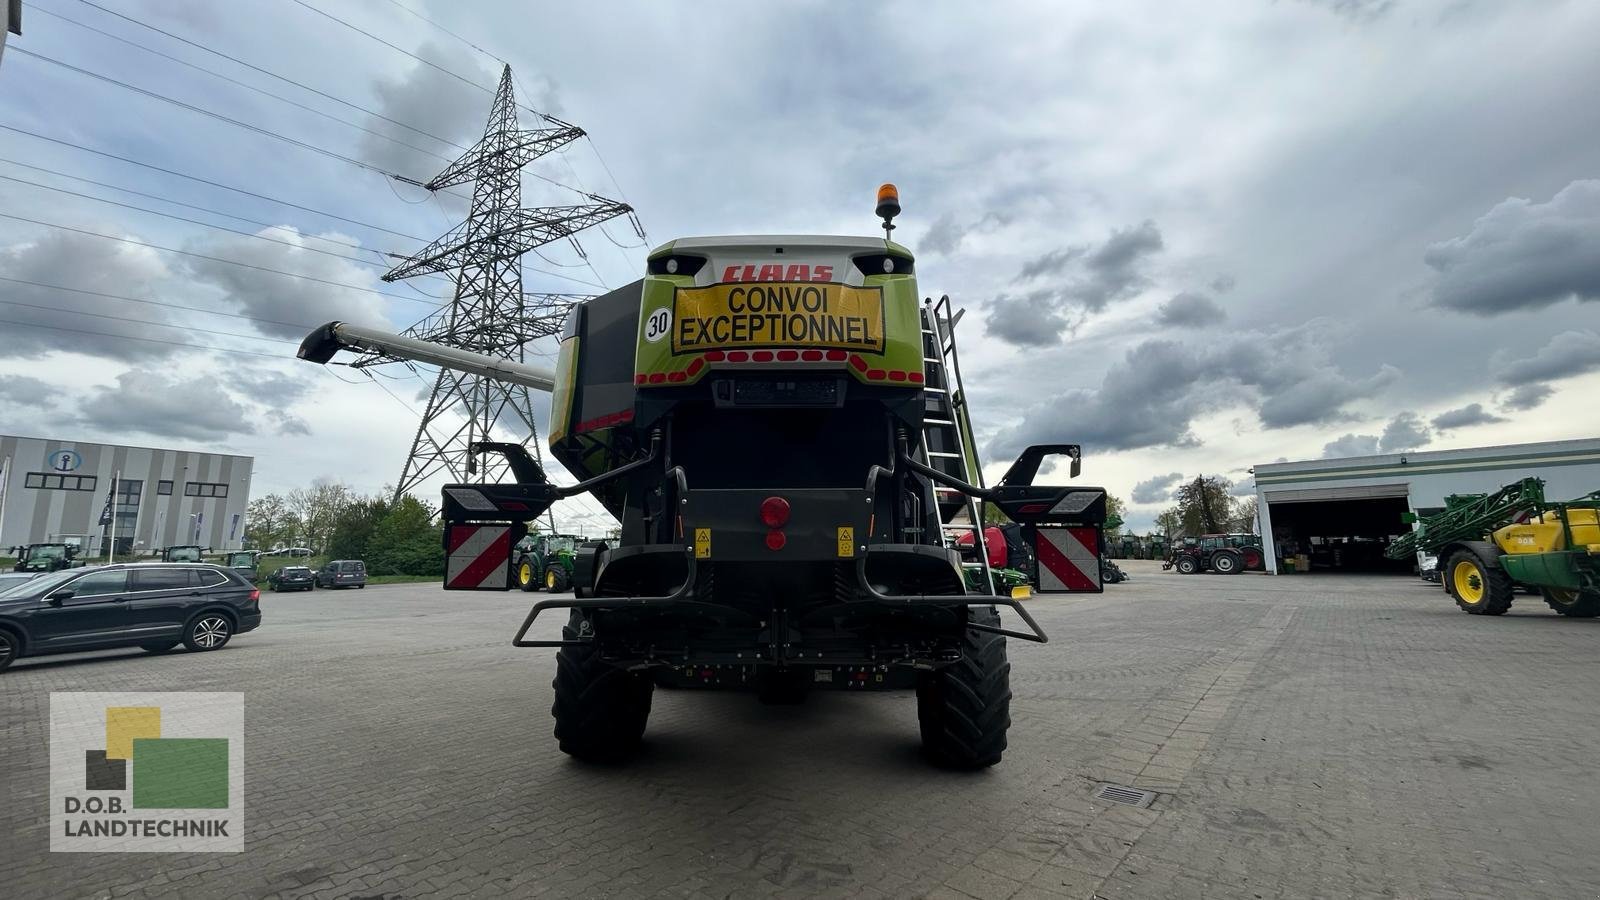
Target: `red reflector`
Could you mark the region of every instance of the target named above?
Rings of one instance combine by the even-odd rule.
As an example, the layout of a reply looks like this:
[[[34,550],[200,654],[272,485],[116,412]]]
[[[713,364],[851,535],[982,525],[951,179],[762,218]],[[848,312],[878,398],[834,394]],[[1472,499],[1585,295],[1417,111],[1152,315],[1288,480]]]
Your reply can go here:
[[[869,380],[884,380],[886,375],[885,370],[879,369],[872,369],[865,372],[865,377]]]
[[[1043,512],[1049,508],[1047,504],[1028,504],[1018,509],[1018,514],[1031,514]]]
[[[784,498],[775,496],[764,499],[760,508],[760,516],[762,521],[768,528],[775,529],[782,528],[789,520],[791,510],[789,504]]]
[[[798,361],[799,357],[799,352],[792,350],[782,350],[777,352],[776,356],[778,361],[787,362],[791,362]]]
[[[889,380],[895,382],[902,382],[906,380],[906,372],[899,370],[891,370],[888,374]]]
[[[520,511],[525,511],[529,508],[525,504],[519,501],[504,501],[499,504],[501,510]]]
[[[704,356],[704,359],[709,362],[721,362],[726,358],[726,354],[720,350],[715,350],[707,352]]]
[[[774,356],[771,351],[762,350],[753,352],[751,356],[752,361],[762,363],[773,361]]]
[[[913,383],[920,384],[924,382],[924,376],[922,372],[914,371],[907,373],[909,381]]]
[[[802,360],[810,362],[823,361],[823,352],[819,350],[806,350],[801,354]]]
[[[687,377],[686,373],[682,371],[677,371],[669,374],[668,377],[668,381],[675,383],[680,383],[686,381]]]
[[[705,363],[702,358],[694,358],[687,368],[687,374],[691,377],[695,375],[704,367]]]
[[[727,360],[730,362],[741,363],[747,361],[750,355],[745,351],[731,351],[727,353]]]
[[[768,532],[765,539],[767,548],[773,551],[781,550],[786,545],[786,535],[781,531],[773,530]]]
[[[635,382],[636,385],[641,385],[646,383],[647,377],[645,374],[641,373],[636,375]]]
[[[827,351],[826,358],[830,361],[843,361],[847,359],[848,353],[843,350],[835,349]]]
[[[864,359],[857,355],[851,355],[849,359],[851,366],[861,372],[866,372],[868,368],[868,364]]]
[[[648,384],[660,384],[666,382],[666,374],[657,372],[659,373],[651,373],[648,377]]]
[[[258,602],[260,595],[260,589],[252,589],[249,595],[248,600],[251,602]]]

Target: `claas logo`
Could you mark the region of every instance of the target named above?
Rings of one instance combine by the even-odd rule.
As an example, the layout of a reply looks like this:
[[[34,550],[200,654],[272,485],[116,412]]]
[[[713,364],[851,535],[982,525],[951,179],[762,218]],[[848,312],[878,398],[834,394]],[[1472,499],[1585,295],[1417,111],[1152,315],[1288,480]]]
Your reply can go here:
[[[829,282],[833,276],[833,265],[785,264],[758,264],[730,265],[725,268],[721,278],[721,282]]]

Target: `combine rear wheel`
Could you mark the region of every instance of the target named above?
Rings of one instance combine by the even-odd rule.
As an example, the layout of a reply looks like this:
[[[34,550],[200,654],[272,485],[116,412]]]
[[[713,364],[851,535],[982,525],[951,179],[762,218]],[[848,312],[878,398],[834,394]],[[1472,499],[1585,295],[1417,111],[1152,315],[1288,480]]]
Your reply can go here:
[[[1444,578],[1447,590],[1461,609],[1474,615],[1501,615],[1509,609],[1514,599],[1514,582],[1499,566],[1491,566],[1480,553],[1470,549],[1461,549],[1452,554],[1446,566]]]
[[[937,765],[959,769],[981,769],[999,762],[1007,745],[1010,700],[1009,667],[1004,636],[968,628],[963,643],[963,658],[956,663],[923,676],[917,687],[918,714],[924,753]],[[1001,622],[994,607],[972,607],[969,613],[972,622],[996,626]]]
[[[649,714],[654,684],[649,678],[604,664],[593,645],[561,648],[557,654],[557,673],[554,681],[555,699],[552,711],[555,718],[555,736],[562,751],[582,760],[600,762],[617,762],[631,756],[639,747]],[[575,610],[562,633],[564,640],[578,640],[583,618]]]
[[[1600,591],[1586,591],[1552,588],[1542,588],[1541,592],[1546,602],[1553,610],[1562,615],[1577,618],[1592,618],[1600,615]]]

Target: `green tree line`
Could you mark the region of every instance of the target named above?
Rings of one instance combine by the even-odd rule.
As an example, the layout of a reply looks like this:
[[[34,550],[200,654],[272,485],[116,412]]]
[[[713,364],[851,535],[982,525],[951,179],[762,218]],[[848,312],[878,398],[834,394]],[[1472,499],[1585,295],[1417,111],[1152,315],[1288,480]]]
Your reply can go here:
[[[308,488],[256,498],[249,504],[245,537],[249,548],[265,550],[304,546],[315,556],[364,560],[371,575],[443,576],[444,566],[441,525],[435,520],[436,509],[408,494],[394,501],[389,493],[361,497],[343,484],[322,482]]]

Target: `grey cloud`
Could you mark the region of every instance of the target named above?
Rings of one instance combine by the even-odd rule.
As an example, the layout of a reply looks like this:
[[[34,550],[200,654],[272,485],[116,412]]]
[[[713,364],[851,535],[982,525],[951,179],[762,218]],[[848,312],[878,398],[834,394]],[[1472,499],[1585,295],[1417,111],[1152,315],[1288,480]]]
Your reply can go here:
[[[0,401],[16,404],[20,406],[35,407],[41,404],[53,406],[61,394],[57,388],[42,380],[26,376],[0,374]]]
[[[1439,431],[1444,431],[1484,424],[1498,423],[1507,421],[1506,419],[1486,411],[1481,403],[1476,402],[1456,409],[1449,410],[1434,417],[1431,421],[1433,428]]]
[[[987,333],[1021,346],[1047,346],[1058,342],[1062,331],[1078,323],[1085,314],[1101,311],[1111,302],[1133,296],[1151,284],[1146,268],[1149,258],[1164,247],[1160,230],[1148,219],[1137,226],[1113,231],[1099,247],[1081,246],[1053,250],[1022,265],[1016,281],[1027,282],[1049,277],[1053,283],[1020,296],[1003,293],[988,305]],[[1069,309],[1078,312],[1076,318],[1068,315]],[[1032,322],[1022,318],[1032,316]]]
[[[1533,409],[1539,406],[1554,393],[1554,389],[1542,383],[1532,383],[1516,387],[1501,403],[1501,409],[1508,411],[1524,411]]]
[[[1062,332],[1074,326],[1055,294],[1049,291],[1036,291],[1021,295],[1003,294],[990,302],[985,323],[985,333],[1019,346],[1050,346],[1059,343]]]
[[[1431,435],[1427,427],[1414,412],[1404,412],[1397,415],[1388,423],[1379,439],[1379,451],[1383,453],[1394,453],[1418,449],[1431,441]]]
[[[1229,495],[1235,497],[1252,497],[1256,494],[1253,478],[1249,479],[1243,479],[1232,484],[1229,489]]]
[[[1226,293],[1232,290],[1236,285],[1236,279],[1232,274],[1223,273],[1215,277],[1210,284],[1211,289],[1218,293]]]
[[[1324,445],[1322,458],[1329,459],[1373,455],[1377,453],[1380,439],[1377,435],[1363,435],[1348,433]]]
[[[953,213],[945,212],[932,223],[918,244],[917,249],[924,255],[938,255],[947,256],[956,252],[969,234],[1005,225],[1010,221],[1011,216],[993,212],[987,213],[972,224],[960,224]]]
[[[196,280],[218,288],[245,314],[262,320],[252,324],[265,334],[296,339],[304,337],[307,327],[333,320],[387,327],[382,298],[377,295],[300,278],[203,259],[191,259],[185,263]],[[358,266],[352,262],[306,249],[305,238],[292,228],[278,228],[272,232],[273,239],[290,244],[256,241],[244,236],[222,235],[193,243],[196,252],[342,284],[364,286],[380,284],[377,269]]]
[[[186,379],[148,370],[134,369],[118,375],[116,387],[96,386],[80,404],[80,421],[106,432],[134,432],[165,438],[179,438],[197,441],[215,441],[236,434],[250,434],[256,431],[247,408],[223,389],[217,379],[205,375]]]
[[[1131,502],[1145,504],[1163,503],[1171,498],[1172,489],[1183,477],[1182,473],[1174,472],[1163,475],[1159,475],[1138,483],[1134,487],[1131,493]]]
[[[1267,334],[1237,333],[1202,345],[1155,339],[1135,346],[1108,369],[1098,389],[1072,389],[1025,410],[1022,420],[998,431],[989,452],[1005,457],[1029,444],[1067,440],[1098,449],[1122,450],[1160,446],[1190,447],[1200,443],[1190,430],[1190,422],[1209,411],[1239,401],[1259,400],[1258,415],[1265,427],[1276,428],[1337,420],[1348,402],[1371,395],[1398,377],[1398,370],[1385,366],[1369,378],[1353,379],[1342,373],[1316,338],[1317,324]],[[1261,353],[1260,346],[1275,346],[1273,354]]]
[[[1567,331],[1555,335],[1544,347],[1528,358],[1501,362],[1496,369],[1497,379],[1509,387],[1553,380],[1583,374],[1600,369],[1600,334],[1590,331]]]
[[[1308,4],[1326,9],[1339,16],[1357,22],[1372,21],[1384,15],[1396,6],[1395,0],[1302,0]]]
[[[1026,281],[1045,275],[1053,275],[1062,273],[1073,262],[1083,257],[1087,250],[1085,246],[1053,250],[1025,264],[1018,273],[1017,281]]]
[[[3,327],[15,330],[10,338],[0,342],[0,357],[36,358],[55,351],[68,351],[130,362],[172,356],[174,347],[149,341],[183,341],[182,333],[152,325],[167,320],[161,307],[120,303],[102,298],[7,282],[4,286],[5,299],[14,302],[0,307],[9,322]],[[0,250],[0,272],[13,278],[110,294],[149,296],[168,274],[157,255],[149,249],[66,232],[50,232],[29,243],[15,244]],[[81,313],[94,312],[141,320],[136,322],[95,318]],[[99,229],[114,235],[118,229]]]
[[[233,390],[250,400],[268,406],[281,406],[295,401],[309,394],[313,386],[310,380],[275,371],[242,372],[233,379]]]
[[[302,418],[288,414],[278,419],[276,423],[276,430],[279,435],[288,436],[310,436],[312,432],[310,426]]]
[[[1219,323],[1226,318],[1226,313],[1220,305],[1206,295],[1192,292],[1183,292],[1174,296],[1158,309],[1157,318],[1163,325],[1188,327],[1214,325]]]
[[[1572,298],[1582,301],[1600,301],[1600,180],[1572,181],[1545,204],[1518,198],[1506,199],[1476,221],[1468,235],[1430,245],[1423,260],[1438,273],[1432,296],[1436,305],[1486,317],[1508,311],[1539,309]]]

